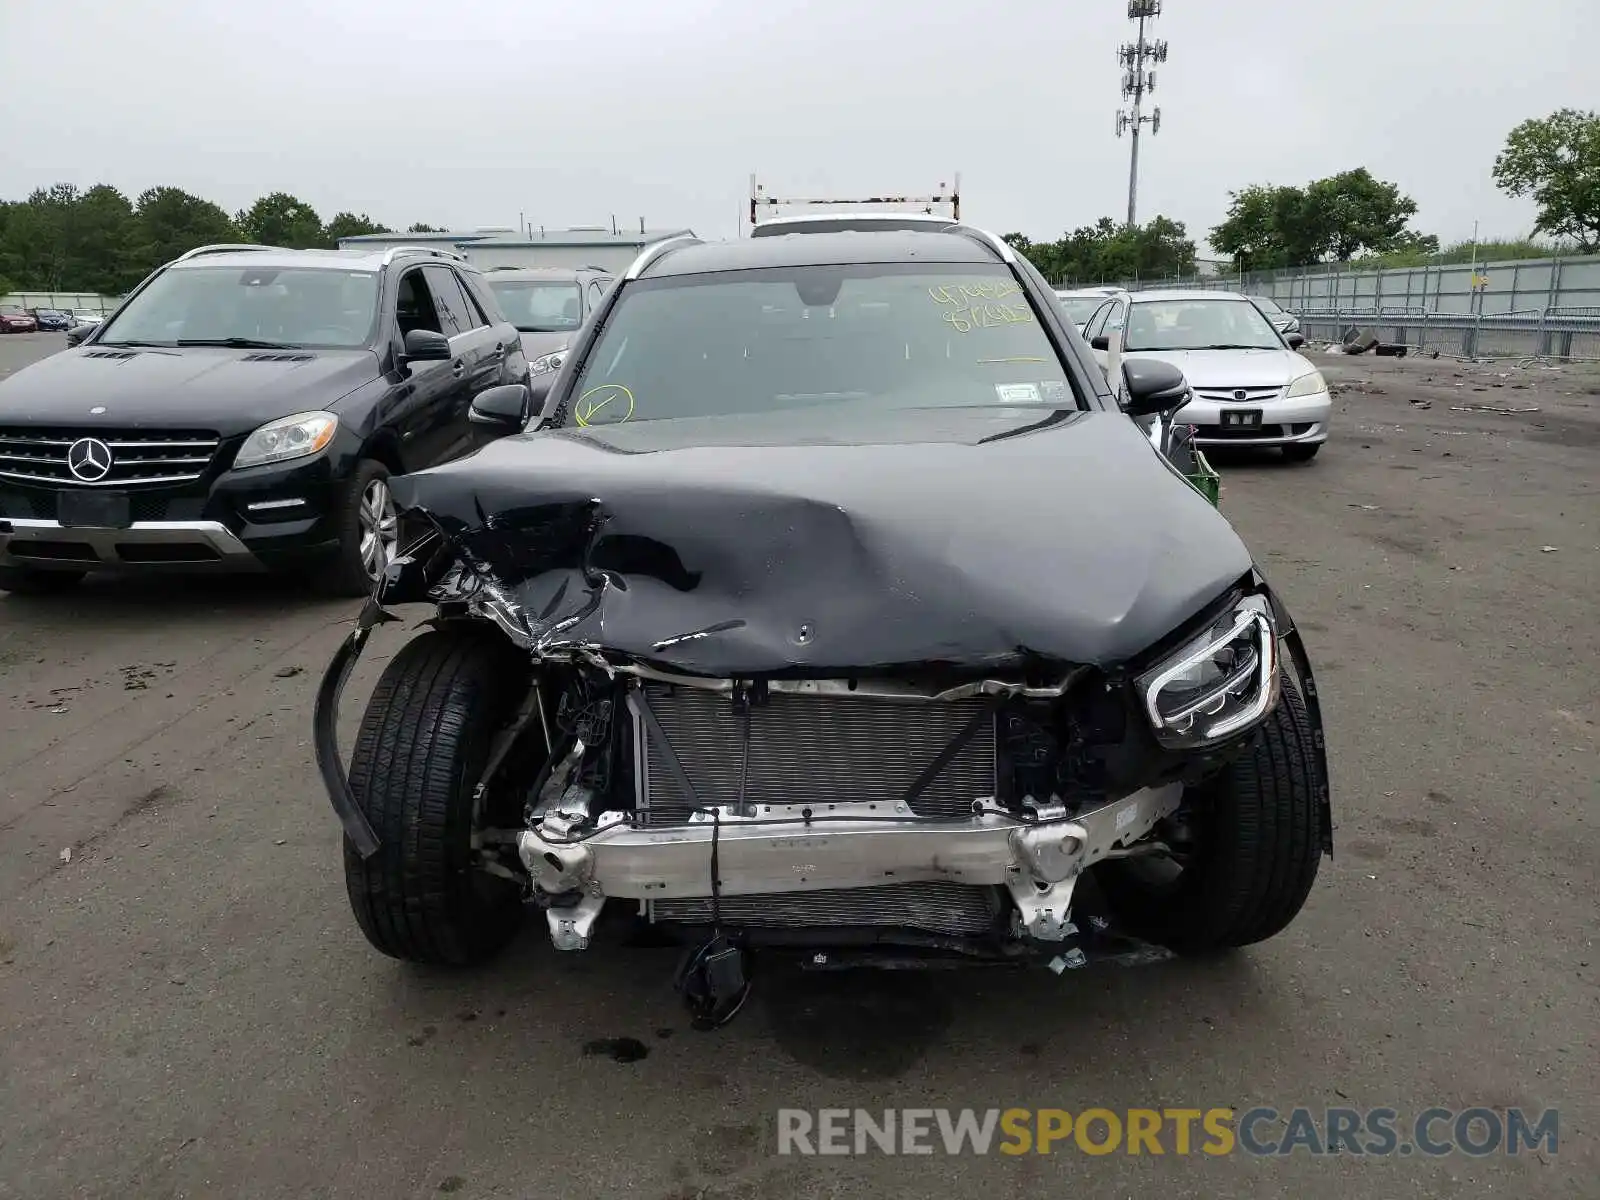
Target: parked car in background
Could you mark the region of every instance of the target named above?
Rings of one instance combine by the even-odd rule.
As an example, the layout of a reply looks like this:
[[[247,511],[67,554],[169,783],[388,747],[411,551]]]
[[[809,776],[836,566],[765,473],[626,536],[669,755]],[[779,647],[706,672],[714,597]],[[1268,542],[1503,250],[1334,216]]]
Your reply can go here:
[[[502,268],[489,271],[484,277],[504,313],[519,333],[532,376],[544,375],[559,368],[571,339],[597,308],[615,280],[615,273],[598,267],[570,268]]]
[[[1176,413],[1173,421],[1196,425],[1196,442],[1202,446],[1247,445],[1279,447],[1289,461],[1310,461],[1327,441],[1332,405],[1326,381],[1314,365],[1296,351],[1305,341],[1299,333],[1280,334],[1251,298],[1236,293],[1205,291],[1153,291],[1122,294],[1105,302],[1084,331],[1098,360],[1115,380],[1119,357],[1162,360],[1182,369],[1193,392],[1193,399]]]
[[[1301,325],[1297,317],[1282,308],[1270,297],[1254,295],[1248,297],[1281,334],[1301,333]]]
[[[1090,873],[1118,926],[1183,953],[1206,954],[1276,936],[1302,908],[1333,836],[1316,694],[1296,627],[1236,533],[1137,425],[1184,404],[1189,390],[1175,366],[1131,357],[1121,367],[1119,400],[1033,266],[992,233],[957,225],[940,232],[897,230],[660,243],[632,264],[559,370],[535,378],[539,424],[526,432],[524,387],[480,396],[478,414],[508,435],[473,456],[397,481],[397,501],[428,530],[382,581],[318,688],[313,730],[320,771],[344,830],[343,868],[356,923],[377,951],[413,962],[460,966],[486,959],[511,942],[526,912],[543,918],[555,949],[578,953],[637,922],[690,947],[675,978],[698,1028],[724,1024],[747,999],[751,953],[803,953],[843,965],[1084,964],[1098,936],[1074,889]],[[336,738],[340,691],[387,604],[434,603],[438,616],[388,661],[362,718],[347,771]]]
[[[38,328],[37,320],[21,306],[16,304],[0,304],[0,333],[6,334],[35,332]]]
[[[28,311],[35,319],[38,330],[60,332],[69,329],[72,322],[66,313],[59,310],[48,308],[34,308]]]
[[[1105,301],[1108,296],[1116,294],[1119,289],[1095,287],[1082,289],[1058,290],[1054,293],[1070,320],[1082,331],[1089,319]]]
[[[0,590],[39,593],[70,587],[93,570],[305,570],[331,592],[362,595],[384,569],[399,535],[389,480],[472,449],[471,402],[489,388],[530,378],[520,342],[477,271],[452,252],[405,246],[371,252],[199,247],[150,275],[109,320],[91,329],[79,347],[36,362],[0,382]]]

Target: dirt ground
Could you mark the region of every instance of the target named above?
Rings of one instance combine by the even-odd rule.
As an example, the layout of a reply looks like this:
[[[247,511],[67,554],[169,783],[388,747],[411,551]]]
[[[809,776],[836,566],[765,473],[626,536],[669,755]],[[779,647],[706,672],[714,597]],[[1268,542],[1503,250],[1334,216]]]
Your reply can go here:
[[[1600,373],[1531,365],[1318,358],[1338,387],[1333,441],[1312,465],[1288,468],[1272,455],[1217,455],[1228,512],[1304,626],[1325,695],[1338,844],[1300,920],[1278,939],[1221,961],[1071,972],[808,976],[791,986],[762,988],[736,1023],[717,1034],[691,1033],[670,987],[671,954],[610,949],[558,956],[537,924],[490,968],[466,974],[419,971],[379,957],[361,940],[344,897],[335,825],[312,764],[309,722],[314,685],[354,610],[255,581],[94,581],[64,600],[0,599],[0,1197],[646,1197],[652,1200],[942,1195],[1560,1197],[1595,1194],[1599,999],[1596,939],[1599,783]],[[1253,1107],[1560,1108],[1560,1152],[1510,1158],[1161,1156],[777,1157],[775,1112],[782,1107]],[[350,690],[351,712],[409,629],[384,628]],[[0,339],[0,373],[60,343],[43,337]],[[584,1052],[593,1040],[628,1037],[649,1051],[631,1063]]]

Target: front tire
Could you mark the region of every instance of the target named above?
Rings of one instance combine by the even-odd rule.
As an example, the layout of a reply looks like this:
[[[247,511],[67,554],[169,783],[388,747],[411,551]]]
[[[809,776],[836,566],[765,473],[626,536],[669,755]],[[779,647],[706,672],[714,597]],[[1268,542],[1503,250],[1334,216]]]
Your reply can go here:
[[[388,485],[389,471],[384,465],[373,460],[363,460],[344,486],[336,514],[339,542],[335,557],[326,565],[318,579],[321,589],[334,596],[367,596],[396,552],[399,530],[399,521]]]
[[[473,792],[486,766],[493,736],[510,718],[528,683],[526,672],[506,668],[506,644],[494,632],[433,630],[408,643],[383,671],[361,722],[352,757],[349,782],[357,801],[380,840],[378,851],[364,862],[345,839],[344,864],[348,894],[356,919],[369,942],[382,953],[414,963],[465,966],[489,959],[513,937],[523,919],[522,888],[517,882],[480,871],[472,861]]]
[[[1174,878],[1159,879],[1152,869],[1162,862],[1152,859],[1111,860],[1097,867],[1097,879],[1117,916],[1129,932],[1184,954],[1202,954],[1240,947],[1267,939],[1282,931],[1301,910],[1315,880],[1321,856],[1318,766],[1307,708],[1292,681],[1284,679],[1280,703],[1243,752],[1218,775],[1199,787],[1193,808],[1197,827],[1193,853]]]
[[[61,594],[77,586],[86,577],[86,572],[71,570],[39,570],[24,566],[0,565],[0,591],[23,596],[44,596]]]
[[[1291,463],[1305,463],[1314,459],[1322,447],[1323,443],[1314,443],[1310,444],[1292,444],[1283,446],[1282,451],[1284,459]]]

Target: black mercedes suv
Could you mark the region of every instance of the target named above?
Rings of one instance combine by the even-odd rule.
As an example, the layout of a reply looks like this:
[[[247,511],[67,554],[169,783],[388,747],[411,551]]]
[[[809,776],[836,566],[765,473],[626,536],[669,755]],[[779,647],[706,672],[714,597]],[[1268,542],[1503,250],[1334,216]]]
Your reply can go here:
[[[391,555],[399,531],[388,478],[445,461],[474,447],[469,412],[474,397],[489,388],[530,379],[521,341],[478,271],[448,251],[401,246],[377,252],[294,250],[257,246],[204,246],[152,273],[81,345],[31,365],[0,384],[0,590],[39,593],[70,587],[92,570],[309,570],[324,587],[342,594],[365,593]]]

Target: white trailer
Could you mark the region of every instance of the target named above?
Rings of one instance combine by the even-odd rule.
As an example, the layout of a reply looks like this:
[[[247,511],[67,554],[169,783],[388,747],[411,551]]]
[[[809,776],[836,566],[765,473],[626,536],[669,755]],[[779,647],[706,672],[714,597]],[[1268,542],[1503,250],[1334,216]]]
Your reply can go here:
[[[750,175],[749,218],[752,231],[766,220],[804,216],[840,218],[857,214],[915,214],[944,217],[960,221],[960,175],[958,171],[952,177],[953,183],[940,182],[936,191],[927,196],[892,194],[854,198],[828,197],[784,197],[771,194],[755,174]]]

